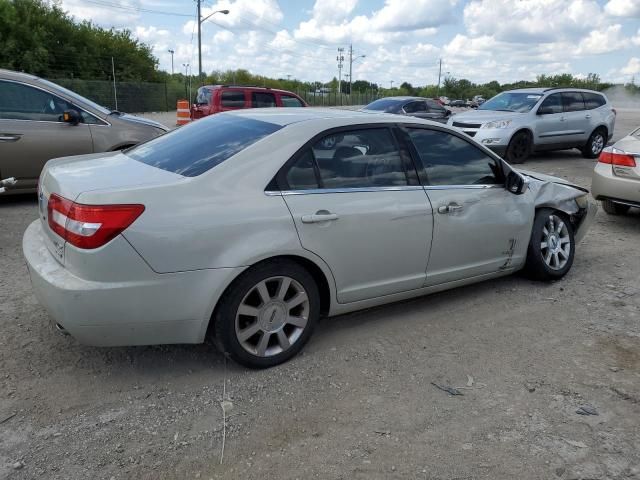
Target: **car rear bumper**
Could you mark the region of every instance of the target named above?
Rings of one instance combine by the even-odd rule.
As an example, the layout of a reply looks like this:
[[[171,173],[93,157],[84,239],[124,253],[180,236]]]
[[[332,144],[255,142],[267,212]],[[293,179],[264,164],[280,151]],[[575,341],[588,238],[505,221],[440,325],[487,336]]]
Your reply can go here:
[[[595,199],[600,200],[604,200],[608,199],[625,203],[636,206],[640,206],[640,179],[628,178],[618,176],[614,174],[612,164],[597,163],[592,178],[592,194]]]
[[[73,274],[55,259],[45,245],[43,228],[40,221],[34,221],[26,230],[23,239],[23,249],[35,296],[48,312],[56,326],[84,344],[99,346],[117,346],[174,343],[199,343],[203,341],[213,308],[226,287],[243,268],[209,269],[167,274],[156,274],[150,270],[149,277],[143,280],[102,282],[83,279]]]

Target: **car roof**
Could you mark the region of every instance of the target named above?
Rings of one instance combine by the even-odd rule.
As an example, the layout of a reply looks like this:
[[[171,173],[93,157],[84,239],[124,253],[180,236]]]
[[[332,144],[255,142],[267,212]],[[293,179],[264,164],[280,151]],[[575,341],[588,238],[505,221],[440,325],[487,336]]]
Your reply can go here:
[[[594,93],[603,94],[593,90],[580,88],[566,87],[532,87],[530,88],[523,88],[504,91],[507,92],[530,93],[541,94],[552,91],[555,92],[573,92],[573,91]]]
[[[386,100],[409,101],[412,100],[426,100],[428,99],[424,97],[410,96],[391,96],[389,97],[383,97],[373,101]]]
[[[203,87],[211,89],[233,88],[234,89],[243,89],[260,90],[274,92],[285,93],[290,94],[294,92],[281,89],[266,87],[247,85],[223,85],[217,84],[215,85],[203,85]]]
[[[0,78],[12,80],[29,81],[31,82],[40,80],[40,78],[34,75],[26,73],[14,71],[6,69],[0,69]]]
[[[421,123],[442,126],[441,123],[423,120],[415,117],[409,117],[385,113],[370,113],[358,111],[342,109],[322,108],[293,108],[280,107],[276,108],[264,108],[244,109],[231,111],[218,114],[216,115],[234,115],[284,126],[291,124],[310,121],[326,119],[340,119],[345,126],[367,123]]]

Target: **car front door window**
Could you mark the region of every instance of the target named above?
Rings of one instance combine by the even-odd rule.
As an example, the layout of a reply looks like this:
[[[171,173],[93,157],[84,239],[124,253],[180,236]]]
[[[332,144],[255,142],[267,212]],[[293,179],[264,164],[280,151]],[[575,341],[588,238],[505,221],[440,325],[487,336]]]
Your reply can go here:
[[[61,117],[64,111],[73,107],[70,103],[48,92],[29,86],[14,82],[4,81],[0,81],[0,119],[62,122]]]
[[[426,172],[429,184],[434,186],[455,185],[495,185],[503,183],[501,171],[496,161],[469,142],[447,132],[437,130],[421,129],[409,129],[409,135]]]

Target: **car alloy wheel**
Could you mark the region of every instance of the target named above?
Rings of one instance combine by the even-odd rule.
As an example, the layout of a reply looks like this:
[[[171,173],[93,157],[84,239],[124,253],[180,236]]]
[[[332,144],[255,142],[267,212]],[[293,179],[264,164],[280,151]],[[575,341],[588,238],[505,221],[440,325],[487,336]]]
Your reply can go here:
[[[560,270],[564,268],[570,258],[571,248],[571,239],[566,225],[563,220],[554,214],[550,214],[542,229],[543,236],[540,245],[540,251],[546,265],[553,270]]]
[[[595,157],[599,156],[603,149],[605,145],[605,140],[603,134],[598,131],[592,138],[591,144],[590,146],[592,155]]]
[[[243,298],[238,307],[235,319],[235,332],[238,342],[246,352],[259,357],[270,357],[287,351],[300,339],[307,325],[309,319],[310,305],[309,297],[301,283],[288,276],[275,276],[263,280],[254,285]]]

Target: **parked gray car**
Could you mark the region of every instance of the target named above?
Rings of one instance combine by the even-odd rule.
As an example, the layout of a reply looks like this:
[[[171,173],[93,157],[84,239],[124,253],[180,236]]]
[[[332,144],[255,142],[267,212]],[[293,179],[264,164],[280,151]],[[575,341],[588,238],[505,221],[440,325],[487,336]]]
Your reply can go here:
[[[596,158],[613,135],[616,113],[604,94],[591,90],[567,88],[528,88],[503,92],[480,105],[478,109],[458,114],[449,118],[448,125],[456,127],[505,158],[512,164],[523,163],[532,152],[539,151],[578,148],[586,158]]]
[[[421,97],[403,96],[387,97],[376,100],[365,106],[361,111],[369,113],[389,113],[412,116],[419,118],[446,123],[452,112],[443,106],[435,100]]]
[[[35,294],[59,327],[84,343],[103,346],[203,342],[208,333],[232,359],[253,367],[267,367],[287,360],[298,352],[310,336],[319,317],[337,315],[505,275],[524,269],[533,279],[558,280],[571,269],[577,243],[583,237],[597,210],[587,191],[558,178],[516,172],[507,163],[459,131],[436,123],[411,117],[332,110],[277,108],[240,110],[210,116],[126,151],[50,160],[41,176],[39,216],[24,233],[23,248]]]
[[[115,111],[111,111],[65,88],[36,76],[0,69],[0,177],[15,177],[17,181],[6,193],[23,193],[35,191],[38,177],[44,165],[49,159],[64,156],[120,150],[154,138],[168,131],[166,127],[156,122]]]

